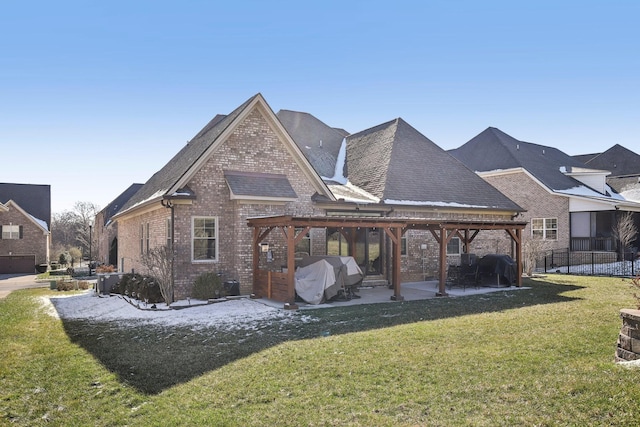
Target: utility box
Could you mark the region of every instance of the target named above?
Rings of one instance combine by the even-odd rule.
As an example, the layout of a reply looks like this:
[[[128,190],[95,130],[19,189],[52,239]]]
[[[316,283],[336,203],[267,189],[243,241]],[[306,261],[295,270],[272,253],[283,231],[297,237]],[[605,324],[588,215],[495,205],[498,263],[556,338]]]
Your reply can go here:
[[[109,295],[112,289],[120,280],[121,276],[115,273],[106,274],[102,274],[98,274],[97,288],[99,293],[105,295]]]
[[[225,281],[223,284],[224,291],[227,296],[239,296],[240,294],[239,285],[239,281],[235,280],[228,280],[230,281]]]

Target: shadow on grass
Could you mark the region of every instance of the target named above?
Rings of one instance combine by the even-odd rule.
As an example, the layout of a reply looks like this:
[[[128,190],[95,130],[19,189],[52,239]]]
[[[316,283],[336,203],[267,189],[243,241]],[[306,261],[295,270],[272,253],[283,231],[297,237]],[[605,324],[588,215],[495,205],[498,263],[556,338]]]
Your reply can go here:
[[[418,322],[480,313],[495,312],[535,305],[565,302],[577,299],[563,294],[581,287],[544,281],[525,281],[524,286],[532,286],[531,290],[509,291],[455,298],[443,298],[405,302],[349,306],[314,310],[298,313],[301,321],[271,323],[252,328],[232,331],[221,331],[214,328],[194,330],[184,327],[118,325],[112,322],[99,323],[74,320],[63,320],[64,327],[71,340],[88,351],[108,369],[116,374],[121,381],[147,394],[155,394],[176,385],[283,342],[356,332]],[[303,317],[313,317],[314,321],[303,321]]]

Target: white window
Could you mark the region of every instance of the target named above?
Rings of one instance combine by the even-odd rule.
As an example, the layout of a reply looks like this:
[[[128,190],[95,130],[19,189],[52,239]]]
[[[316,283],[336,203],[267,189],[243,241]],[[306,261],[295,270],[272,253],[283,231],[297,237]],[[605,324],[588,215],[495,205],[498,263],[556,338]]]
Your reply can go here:
[[[166,221],[166,244],[167,248],[171,248],[172,246],[173,241],[172,236],[172,229],[171,218],[167,218]]]
[[[217,260],[217,218],[213,217],[194,217],[192,221],[192,260],[200,262],[208,262]]]
[[[557,218],[534,218],[531,222],[531,230],[533,239],[550,240],[557,240],[557,235],[558,229],[557,222]]]
[[[461,247],[462,247],[461,243],[460,238],[456,237],[452,237],[447,244],[447,255],[460,255],[461,253]]]
[[[0,228],[2,228],[2,239],[19,239],[21,238],[21,234],[20,230],[21,226],[17,225],[4,225]]]
[[[146,229],[145,238],[146,249],[146,253],[149,253],[150,247],[150,230],[149,223],[146,223],[145,225]]]
[[[140,227],[140,254],[144,254],[144,224],[141,224]]]

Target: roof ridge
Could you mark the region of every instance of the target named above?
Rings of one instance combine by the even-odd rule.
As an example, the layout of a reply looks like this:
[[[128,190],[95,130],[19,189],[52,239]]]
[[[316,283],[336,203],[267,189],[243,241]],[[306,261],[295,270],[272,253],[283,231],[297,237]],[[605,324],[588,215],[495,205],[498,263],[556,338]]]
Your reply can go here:
[[[349,135],[347,138],[356,137],[357,137],[370,133],[376,132],[386,127],[387,127],[395,122],[397,122],[398,118],[379,124],[371,127],[360,131]]]

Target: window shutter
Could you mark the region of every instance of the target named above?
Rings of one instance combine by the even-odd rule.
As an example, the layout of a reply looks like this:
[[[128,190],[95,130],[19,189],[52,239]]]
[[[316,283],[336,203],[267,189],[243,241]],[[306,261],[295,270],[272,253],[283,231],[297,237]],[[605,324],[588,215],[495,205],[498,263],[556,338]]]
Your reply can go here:
[[[2,225],[0,225],[0,241],[3,237],[2,236]]]
[[[21,224],[19,227],[19,239],[22,239],[23,237],[23,227]]]

